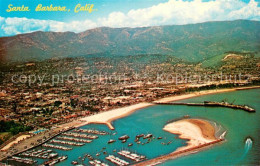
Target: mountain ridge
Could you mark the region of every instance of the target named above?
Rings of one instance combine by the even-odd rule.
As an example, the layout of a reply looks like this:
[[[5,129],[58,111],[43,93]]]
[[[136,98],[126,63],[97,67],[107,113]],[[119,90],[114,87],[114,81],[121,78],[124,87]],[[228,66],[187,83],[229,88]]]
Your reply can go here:
[[[88,30],[79,33],[69,32],[44,32],[40,31],[8,37],[0,37],[0,57],[1,61],[23,61],[42,60],[57,57],[75,57],[85,55],[98,54],[118,56],[146,54],[154,54],[169,55],[186,60],[195,62],[204,60],[229,51],[233,51],[260,52],[260,21],[238,20],[235,21],[226,21],[208,22],[195,24],[179,25],[171,25],[131,28],[117,28],[101,27]]]

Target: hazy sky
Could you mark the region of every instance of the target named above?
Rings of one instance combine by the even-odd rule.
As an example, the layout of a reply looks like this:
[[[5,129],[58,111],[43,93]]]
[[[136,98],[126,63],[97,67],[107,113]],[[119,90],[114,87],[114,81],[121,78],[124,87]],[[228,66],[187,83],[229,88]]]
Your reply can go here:
[[[176,0],[0,0],[0,36],[8,36],[36,31],[51,31],[62,32],[67,31],[80,32],[89,29],[102,26],[115,27],[135,27],[159,25],[164,25],[198,23],[208,21],[217,21],[243,19],[256,20],[260,21],[260,0]],[[72,11],[68,12],[39,12],[33,11],[38,4],[45,6],[52,4],[55,6],[66,6]],[[91,13],[86,12],[74,13],[73,11],[75,6],[80,3],[81,5],[94,4],[94,8],[98,10]],[[9,4],[16,6],[20,6],[22,5],[29,6],[31,10],[30,12],[6,12]]]

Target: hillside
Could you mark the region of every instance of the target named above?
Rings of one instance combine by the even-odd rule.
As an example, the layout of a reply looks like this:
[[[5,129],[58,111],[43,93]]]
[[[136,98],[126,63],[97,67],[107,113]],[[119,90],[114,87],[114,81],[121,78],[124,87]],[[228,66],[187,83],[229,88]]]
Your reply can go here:
[[[223,54],[228,51],[249,52],[260,52],[260,22],[256,21],[236,20],[238,21],[209,22],[197,24],[183,25],[160,26],[139,28],[111,28],[103,27],[89,30],[80,33],[66,32],[35,32],[27,34],[23,34],[10,37],[4,37],[0,38],[0,59],[2,62],[9,61],[23,61],[42,60],[57,57],[72,57],[93,55],[114,56],[148,54],[170,55],[187,61],[194,62],[202,61]]]

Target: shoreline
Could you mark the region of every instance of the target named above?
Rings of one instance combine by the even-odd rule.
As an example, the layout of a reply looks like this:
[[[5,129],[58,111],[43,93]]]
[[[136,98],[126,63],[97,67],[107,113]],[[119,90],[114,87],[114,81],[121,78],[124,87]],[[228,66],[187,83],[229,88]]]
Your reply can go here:
[[[146,108],[147,107],[155,105],[151,103],[142,102],[142,103],[135,104],[133,105],[120,108],[112,109],[112,110],[100,113],[90,116],[80,119],[83,123],[76,126],[74,127],[80,127],[89,124],[106,124],[109,128],[110,130],[114,130],[114,128],[112,124],[113,121],[127,116],[142,108]]]
[[[214,127],[211,123],[206,120],[198,119],[183,119],[168,124],[164,126],[163,130],[173,134],[179,135],[177,136],[181,139],[183,139],[188,140],[186,146],[179,147],[175,152],[181,151],[184,150],[205,144],[211,142],[218,140],[215,136],[215,132],[216,132]]]
[[[183,139],[188,140],[187,145],[179,147],[174,151],[168,154],[151,159],[135,164],[133,165],[138,166],[155,165],[160,164],[168,160],[170,160],[187,155],[199,152],[216,144],[224,141],[224,139],[222,138],[217,138],[215,137],[215,133],[216,131],[214,127],[209,121],[202,119],[182,119],[168,124],[164,126],[163,130],[173,134],[177,134],[180,139]]]
[[[78,119],[64,124],[56,125],[54,130],[59,130],[68,129],[71,127],[80,127],[89,124],[103,124],[107,125],[112,131],[114,128],[112,124],[113,121],[127,116],[131,114],[140,109],[155,105],[156,104],[144,102],[142,103],[136,104],[120,108],[118,108],[103,112],[90,116]],[[260,86],[246,86],[244,87],[229,88],[223,89],[208,90],[193,92],[193,93],[178,95],[167,97],[160,99],[159,99],[154,102],[162,101],[167,102],[171,102],[186,99],[200,96],[204,95],[221,93],[234,91],[239,90],[243,90],[260,88]],[[29,148],[31,141],[32,143],[35,139],[34,137],[30,137],[23,141],[23,144],[25,140],[26,141]],[[1,155],[0,160],[2,160],[8,156],[2,152],[0,152]],[[36,147],[37,145],[33,146]],[[25,150],[24,148],[23,151]]]
[[[91,116],[85,117],[80,119],[81,124],[76,124],[75,127],[80,127],[89,124],[104,124],[108,126],[110,130],[114,130],[114,128],[112,124],[113,121],[130,115],[136,111],[137,111],[143,108],[149,107],[154,105],[156,104],[145,102],[144,102],[132,105],[114,109],[96,114]],[[200,96],[213,94],[229,92],[240,90],[242,90],[255,89],[260,88],[260,86],[247,86],[245,87],[230,88],[222,89],[206,90],[193,92],[188,94],[177,95],[163,98],[153,101],[156,102],[172,102],[180,100],[187,99]]]

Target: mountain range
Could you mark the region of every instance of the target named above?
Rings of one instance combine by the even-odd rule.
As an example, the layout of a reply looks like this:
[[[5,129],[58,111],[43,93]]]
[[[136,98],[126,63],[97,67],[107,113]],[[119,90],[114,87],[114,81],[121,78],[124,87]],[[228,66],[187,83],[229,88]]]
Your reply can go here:
[[[238,20],[234,21],[229,21],[209,22],[196,24],[180,25],[158,26],[134,28],[114,28],[102,27],[84,31],[80,33],[68,32],[42,32],[40,31],[8,37],[0,37],[0,60],[3,62],[17,61],[21,62],[45,60],[50,58],[61,57],[94,56],[117,56],[155,54],[171,56],[191,62],[199,62],[230,51],[243,52],[253,52],[258,54],[260,51],[260,21]]]

